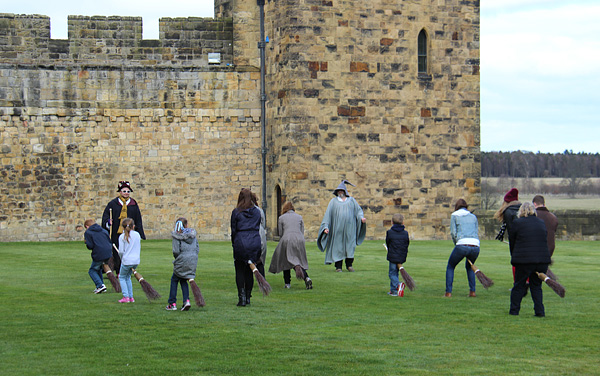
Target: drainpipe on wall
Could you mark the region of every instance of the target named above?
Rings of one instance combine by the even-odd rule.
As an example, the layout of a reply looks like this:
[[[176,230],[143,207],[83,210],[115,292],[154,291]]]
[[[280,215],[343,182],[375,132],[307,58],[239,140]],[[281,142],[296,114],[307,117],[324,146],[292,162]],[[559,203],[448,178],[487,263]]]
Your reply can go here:
[[[260,16],[260,40],[258,43],[258,47],[260,51],[260,69],[261,91],[261,95],[260,99],[261,105],[261,123],[262,145],[261,151],[262,155],[262,207],[266,217],[267,209],[267,196],[266,192],[267,187],[266,178],[266,159],[268,150],[266,144],[266,105],[265,70],[265,52],[266,44],[264,26],[264,10],[265,0],[257,0],[257,5],[259,6]]]

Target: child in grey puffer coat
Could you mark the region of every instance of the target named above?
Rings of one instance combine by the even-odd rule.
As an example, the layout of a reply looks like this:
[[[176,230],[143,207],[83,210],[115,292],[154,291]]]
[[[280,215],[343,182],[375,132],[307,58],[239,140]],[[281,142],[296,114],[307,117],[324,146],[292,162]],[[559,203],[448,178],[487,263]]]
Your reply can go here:
[[[173,274],[171,278],[170,292],[168,301],[167,310],[177,310],[176,304],[177,286],[180,283],[183,296],[183,304],[182,311],[187,311],[191,306],[189,299],[189,291],[188,280],[195,278],[197,264],[199,251],[199,247],[195,230],[187,227],[188,223],[186,218],[182,217],[177,219],[174,230],[172,232],[172,249],[175,260],[173,262]]]

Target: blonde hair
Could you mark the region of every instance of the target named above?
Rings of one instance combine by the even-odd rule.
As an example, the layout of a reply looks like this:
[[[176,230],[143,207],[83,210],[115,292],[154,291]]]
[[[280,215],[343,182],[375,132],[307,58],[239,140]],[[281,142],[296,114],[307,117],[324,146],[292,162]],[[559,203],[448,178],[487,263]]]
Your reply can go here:
[[[522,217],[527,217],[532,215],[535,216],[537,215],[535,208],[533,204],[529,202],[525,202],[520,206],[517,217],[521,218]]]
[[[392,222],[395,224],[403,224],[404,222],[404,216],[401,214],[397,213],[395,214],[394,214],[392,218]]]
[[[121,222],[121,226],[122,226],[124,231],[123,232],[124,237],[127,243],[129,243],[130,236],[130,232],[134,229],[134,220],[131,218],[126,218]]]

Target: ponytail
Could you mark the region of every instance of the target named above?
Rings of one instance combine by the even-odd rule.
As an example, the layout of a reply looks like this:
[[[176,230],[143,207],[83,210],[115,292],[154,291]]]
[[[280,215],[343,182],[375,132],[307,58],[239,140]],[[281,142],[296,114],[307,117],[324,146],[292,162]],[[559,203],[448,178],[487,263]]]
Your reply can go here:
[[[125,218],[121,223],[123,227],[123,232],[124,238],[127,243],[129,243],[130,236],[130,232],[132,231],[134,227],[134,223],[133,219],[129,218]]]

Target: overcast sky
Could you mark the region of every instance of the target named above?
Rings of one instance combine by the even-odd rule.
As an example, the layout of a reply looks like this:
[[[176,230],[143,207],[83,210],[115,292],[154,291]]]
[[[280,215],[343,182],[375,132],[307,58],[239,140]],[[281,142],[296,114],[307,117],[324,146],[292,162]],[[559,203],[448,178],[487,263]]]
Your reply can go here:
[[[600,101],[600,2],[595,0],[485,0],[481,2],[481,150],[560,152],[571,149],[575,152],[600,152],[600,131],[596,114]],[[63,39],[67,37],[67,15],[143,16],[144,39],[158,39],[158,18],[163,17],[214,17],[213,0],[178,0],[169,2],[154,0],[98,0],[0,0],[0,13],[39,14],[51,16],[51,38]]]

